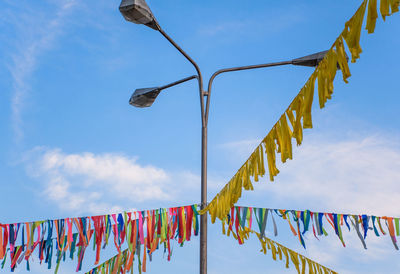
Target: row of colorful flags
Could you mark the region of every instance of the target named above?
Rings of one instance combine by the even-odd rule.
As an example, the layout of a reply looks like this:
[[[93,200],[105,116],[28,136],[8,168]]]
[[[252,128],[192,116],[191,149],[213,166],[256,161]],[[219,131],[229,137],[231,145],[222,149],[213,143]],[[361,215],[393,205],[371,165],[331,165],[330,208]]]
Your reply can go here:
[[[55,257],[55,272],[58,271],[60,263],[66,259],[68,253],[71,260],[75,258],[77,262],[76,271],[80,271],[86,250],[91,244],[95,254],[95,265],[99,263],[101,250],[106,248],[111,242],[120,254],[123,243],[127,245],[130,253],[140,255],[141,247],[143,250],[143,265],[145,269],[146,255],[149,256],[162,245],[164,248],[164,252],[168,254],[167,259],[171,259],[171,241],[176,240],[179,244],[183,245],[185,241],[190,241],[193,234],[197,236],[199,232],[199,214],[197,210],[198,205],[190,205],[181,207],[163,208],[152,210],[128,212],[116,214],[48,220],[7,224],[0,224],[0,253],[1,267],[4,268],[8,255],[12,272],[22,261],[26,261],[26,269],[30,270],[29,260],[35,253],[41,263],[45,262],[50,270]]]
[[[331,227],[335,234],[339,239],[344,247],[346,247],[342,230],[355,231],[364,248],[367,249],[366,240],[368,233],[372,233],[378,237],[388,235],[393,243],[395,249],[398,250],[398,248],[396,236],[400,236],[400,218],[396,217],[378,216],[362,214],[360,215],[354,214],[315,212],[308,210],[298,210],[275,209],[237,206],[231,208],[230,212],[222,222],[224,235],[227,229],[228,233],[232,233],[237,240],[239,244],[243,244],[245,239],[242,235],[243,231],[257,230],[261,238],[265,236],[268,220],[272,223],[274,236],[278,236],[278,227],[275,218],[280,218],[286,221],[293,235],[298,238],[302,246],[306,248],[304,237],[306,233],[312,230],[313,235],[317,239],[322,236],[328,236],[327,227]]]

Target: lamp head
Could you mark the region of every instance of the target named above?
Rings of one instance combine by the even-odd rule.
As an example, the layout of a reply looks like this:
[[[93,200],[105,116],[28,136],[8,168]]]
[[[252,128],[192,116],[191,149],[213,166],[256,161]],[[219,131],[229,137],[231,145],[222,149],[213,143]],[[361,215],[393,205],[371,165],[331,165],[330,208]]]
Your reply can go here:
[[[152,87],[154,88],[146,88],[136,89],[129,101],[129,104],[136,107],[142,107],[140,108],[146,107],[150,107],[154,102],[159,93],[160,93],[161,89],[157,87]]]
[[[326,50],[327,51],[323,51],[313,54],[292,60],[292,64],[295,65],[303,66],[316,67],[322,60],[328,51]]]
[[[159,26],[153,14],[148,6],[144,0],[122,0],[121,5],[120,3],[119,9],[121,13],[127,21],[132,22],[138,24],[143,24],[155,30],[159,30]]]
[[[292,60],[292,64],[295,65],[303,66],[316,67],[323,59],[328,51],[327,49],[326,51],[324,51],[313,54]],[[349,58],[345,52],[345,56],[348,63]],[[340,67],[338,63],[337,65],[337,69],[340,69]]]

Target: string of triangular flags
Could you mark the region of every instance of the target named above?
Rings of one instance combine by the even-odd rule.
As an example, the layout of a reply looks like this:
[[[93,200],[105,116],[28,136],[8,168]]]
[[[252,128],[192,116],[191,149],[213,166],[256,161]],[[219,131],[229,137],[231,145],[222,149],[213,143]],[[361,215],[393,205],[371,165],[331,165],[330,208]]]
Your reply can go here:
[[[222,220],[222,233],[228,236],[232,235],[238,242],[240,244],[244,244],[245,240],[249,239],[250,234],[256,234],[262,247],[260,251],[266,254],[268,249],[271,250],[273,260],[283,260],[283,255],[285,256],[286,268],[289,268],[290,261],[293,263],[298,273],[305,273],[307,266],[310,274],[323,273],[338,273],[318,263],[270,239],[265,236],[265,230],[260,229],[260,234],[252,229],[252,212],[257,212],[253,208],[243,207],[232,207],[230,215],[229,213],[223,222]],[[263,222],[267,219],[267,215],[264,214]],[[275,221],[274,222],[275,233],[277,231]],[[236,217],[234,216],[236,211]],[[227,225],[227,228],[224,226]]]
[[[285,256],[286,268],[289,268],[289,256],[292,263],[293,263],[298,273],[304,274],[308,265],[309,274],[315,274],[320,273],[329,274],[333,274],[338,273],[331,269],[316,262],[278,243],[264,236],[263,237],[258,233],[254,231],[249,232],[256,234],[261,244],[262,248],[261,252],[265,254],[267,253],[267,249],[271,250],[273,260],[283,260],[282,254]]]
[[[370,229],[378,237],[382,235],[389,235],[396,250],[398,249],[396,236],[400,236],[400,219],[397,217],[378,216],[363,214],[359,215],[351,214],[315,212],[308,210],[301,211],[297,210],[273,209],[252,207],[236,206],[231,208],[230,212],[222,222],[224,235],[226,231],[227,226],[228,234],[233,233],[234,238],[237,239],[239,244],[243,244],[245,237],[242,235],[247,231],[251,231],[254,217],[255,218],[260,237],[263,238],[265,234],[268,218],[272,220],[274,235],[278,236],[278,230],[275,218],[277,217],[286,220],[293,235],[297,237],[304,248],[306,248],[304,237],[305,233],[312,229],[314,235],[317,240],[319,236],[328,236],[325,226],[327,222],[332,228],[344,247],[346,246],[343,236],[342,230],[345,226],[350,232],[352,226],[364,247],[367,250],[366,242],[366,238]],[[387,227],[386,233],[382,222]]]
[[[267,249],[271,251],[273,260],[279,259],[281,262],[283,259],[283,254],[285,258],[285,263],[286,268],[289,268],[289,258],[299,274],[305,274],[307,267],[309,274],[318,274],[322,273],[327,274],[337,274],[337,272],[312,260],[305,256],[294,251],[264,236],[262,236],[258,233],[252,230],[246,231],[247,235],[246,237],[247,239],[250,233],[256,234],[259,240],[262,247],[260,251],[265,254],[267,253]]]
[[[199,232],[199,216],[196,205],[188,205],[179,207],[163,208],[152,210],[127,212],[116,214],[48,220],[7,224],[0,224],[0,260],[2,259],[1,267],[4,268],[9,253],[11,272],[23,261],[26,260],[26,269],[30,270],[29,261],[35,250],[41,264],[44,260],[50,270],[52,266],[53,254],[56,259],[55,273],[57,273],[61,261],[65,261],[68,251],[70,260],[78,259],[76,271],[80,271],[86,250],[92,239],[93,249],[96,253],[95,264],[99,263],[101,249],[107,247],[110,237],[119,253],[121,253],[121,248],[125,241],[131,253],[136,253],[139,257],[141,247],[143,247],[143,263],[138,264],[146,266],[146,254],[150,255],[163,244],[164,248],[164,253],[168,253],[168,261],[171,257],[171,240],[176,239],[181,246],[186,241],[190,241],[192,234],[197,236]],[[20,240],[20,245],[16,242]]]
[[[128,248],[123,251],[112,257],[106,261],[85,273],[87,274],[110,273],[126,273],[130,270],[133,274],[133,263],[135,256],[135,251],[131,252]],[[146,272],[146,264],[145,260],[143,265],[140,260],[140,250],[137,256],[139,262],[138,265],[138,273]]]
[[[333,84],[338,66],[342,72],[343,80],[347,83],[347,78],[351,76],[347,61],[344,43],[345,40],[352,57],[351,61],[355,63],[362,51],[359,43],[364,18],[367,10],[366,30],[373,34],[378,16],[377,7],[377,0],[364,0],[354,15],[345,24],[345,28],[337,38],[323,59],[318,65],[306,83],[274,126],[231,179],[200,214],[204,214],[207,210],[210,214],[213,224],[216,218],[223,219],[242,195],[242,190],[254,190],[250,177],[253,177],[254,181],[258,182],[259,178],[265,175],[264,152],[266,156],[270,179],[272,182],[279,171],[276,166],[276,154],[280,153],[281,162],[285,163],[287,159],[292,159],[292,138],[296,140],[298,146],[302,143],[303,135],[303,129],[312,128],[311,110],[314,97],[314,90],[316,79],[318,83],[318,95],[320,108],[324,107],[327,100],[332,98],[333,90]],[[379,8],[383,19],[399,10],[400,0],[381,0]]]
[[[129,271],[133,272],[133,268],[132,265],[134,260],[134,256],[135,252],[131,252],[129,249],[125,249],[125,250],[121,252],[99,265],[86,273],[87,274],[110,273],[126,273]],[[141,265],[140,258],[140,252],[137,256],[139,261],[138,268],[139,273],[146,272],[146,264]]]

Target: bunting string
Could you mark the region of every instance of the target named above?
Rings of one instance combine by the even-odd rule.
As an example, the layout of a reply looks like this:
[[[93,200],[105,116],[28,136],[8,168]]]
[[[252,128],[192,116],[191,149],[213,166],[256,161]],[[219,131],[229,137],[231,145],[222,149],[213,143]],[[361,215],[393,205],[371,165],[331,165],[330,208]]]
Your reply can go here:
[[[87,274],[110,273],[110,274],[119,273],[126,273],[129,271],[133,274],[133,267],[132,267],[134,259],[135,252],[131,252],[128,248],[114,256],[86,273]],[[140,252],[138,248],[136,252],[139,261],[138,268],[139,273],[145,272],[145,264],[140,263]]]
[[[363,214],[361,215],[351,214],[333,213],[315,212],[308,210],[301,211],[297,210],[275,209],[236,206],[235,206],[230,211],[222,222],[222,230],[225,235],[227,226],[228,237],[231,233],[239,244],[243,244],[247,236],[247,232],[252,230],[253,216],[256,221],[259,238],[263,239],[265,235],[268,218],[272,220],[274,231],[274,235],[278,236],[278,231],[275,218],[281,218],[286,221],[293,235],[298,238],[301,245],[306,248],[304,236],[308,231],[312,230],[314,237],[319,240],[318,237],[327,236],[326,226],[331,227],[345,248],[346,246],[343,235],[343,229],[351,230],[351,226],[355,231],[364,248],[367,249],[366,240],[369,231],[379,237],[385,235],[389,235],[393,244],[395,249],[399,251],[396,236],[400,236],[400,221],[398,217],[376,216]]]
[[[231,233],[234,238],[238,240],[239,244],[243,244],[245,240],[249,239],[250,234],[256,234],[260,242],[262,248],[259,252],[267,253],[267,249],[271,251],[272,258],[274,261],[281,260],[279,261],[285,260],[285,264],[286,268],[289,268],[290,261],[294,265],[298,273],[306,273],[307,267],[309,274],[317,274],[321,273],[328,274],[333,273],[331,274],[338,273],[318,263],[282,245],[251,229],[251,215],[251,211],[244,210],[241,219],[238,214],[238,218],[234,219],[230,219],[230,222],[228,222],[228,230],[226,233],[224,222],[222,233],[225,235],[230,236]],[[237,229],[236,234],[232,228],[234,225]],[[246,221],[250,224],[249,226],[245,226]]]
[[[318,65],[303,87],[280,118],[242,166],[226,185],[199,214],[203,214],[208,211],[211,216],[211,220],[214,224],[216,218],[224,219],[230,209],[242,195],[242,190],[253,190],[251,176],[256,183],[265,173],[264,153],[266,154],[269,177],[272,182],[279,171],[276,166],[277,154],[280,154],[280,161],[283,163],[292,158],[292,139],[296,140],[297,146],[301,145],[303,138],[303,129],[313,128],[311,112],[314,96],[314,89],[316,81],[318,86],[318,98],[320,109],[324,108],[326,101],[332,98],[333,90],[333,84],[338,66],[341,70],[344,82],[351,76],[348,64],[344,43],[345,41],[351,54],[351,62],[356,62],[362,51],[359,43],[364,18],[367,10],[366,30],[373,34],[378,16],[377,0],[364,0],[352,18],[345,23],[345,28],[337,38],[323,59]],[[381,0],[379,9],[383,19],[399,10],[400,0]]]
[[[129,272],[133,273],[133,267],[134,257],[135,253],[136,253],[138,261],[139,261],[138,266],[138,273],[146,272],[146,263],[142,264],[140,260],[140,249],[136,249],[136,252],[132,252],[128,248],[123,251],[117,254],[111,258],[87,272],[85,274],[91,274],[108,273],[112,274],[117,273],[122,273],[124,274]]]
[[[121,251],[122,244],[126,243],[130,256],[130,264],[132,264],[133,254],[140,256],[140,248],[144,248],[142,264],[139,257],[142,272],[146,270],[146,255],[151,258],[151,254],[163,244],[165,253],[169,254],[166,259],[170,260],[172,254],[171,249],[171,240],[177,240],[179,244],[183,245],[185,241],[190,241],[192,235],[198,236],[199,230],[199,221],[198,204],[178,207],[168,208],[162,208],[155,210],[138,211],[115,214],[61,219],[8,224],[0,224],[0,253],[1,267],[4,268],[8,255],[12,272],[22,261],[26,260],[26,270],[30,270],[29,261],[33,253],[37,253],[40,263],[44,262],[50,270],[54,256],[56,260],[55,274],[57,273],[61,261],[65,261],[68,251],[70,260],[77,259],[77,272],[81,270],[86,249],[92,244],[95,255],[95,265],[99,263],[101,250],[106,248],[109,242],[113,242],[118,252],[118,265],[122,262],[128,251]]]
[[[295,267],[298,273],[306,273],[307,266],[309,274],[315,274],[319,273],[330,274],[338,274],[333,270],[314,261],[305,256],[298,253],[282,245],[266,237],[261,237],[260,234],[254,231],[250,232],[257,235],[261,244],[262,248],[260,251],[266,254],[268,249],[271,251],[273,260],[278,260],[282,261],[284,256],[285,258],[286,268],[289,268],[289,258]]]

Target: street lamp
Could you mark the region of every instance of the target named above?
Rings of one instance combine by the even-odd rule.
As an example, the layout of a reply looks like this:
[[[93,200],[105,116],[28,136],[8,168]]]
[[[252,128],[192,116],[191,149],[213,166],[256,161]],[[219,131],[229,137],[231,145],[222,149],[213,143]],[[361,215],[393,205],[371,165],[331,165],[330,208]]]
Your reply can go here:
[[[122,0],[119,9],[122,14],[126,20],[138,24],[143,24],[152,28],[156,30],[159,28],[157,23],[150,9],[144,0]]]
[[[202,134],[201,159],[201,210],[207,205],[207,132],[208,118],[211,90],[213,81],[217,75],[228,72],[270,67],[276,66],[289,65],[305,66],[316,67],[328,51],[320,52],[310,55],[288,61],[279,62],[256,65],[227,68],[216,71],[209,79],[207,92],[203,90],[203,81],[200,69],[193,59],[174,42],[160,27],[150,9],[144,0],[122,0],[120,7],[120,11],[126,20],[138,24],[143,24],[151,28],[160,32],[195,68],[197,74],[177,81],[161,87],[136,89],[131,97],[129,103],[134,106],[139,107],[148,107],[152,105],[158,95],[162,90],[182,83],[196,78],[198,82],[201,112]],[[200,274],[207,274],[207,214],[200,215]],[[205,96],[208,99],[205,101]]]
[[[132,95],[129,101],[130,104],[136,107],[150,107],[153,103],[158,95],[161,91],[162,90],[182,83],[198,77],[196,75],[192,75],[194,76],[187,77],[177,81],[161,87],[144,88],[136,89],[134,93]]]
[[[312,67],[316,67],[322,60],[328,51],[324,51],[320,52],[302,57],[295,59],[292,60],[292,64],[294,65],[307,66]]]

